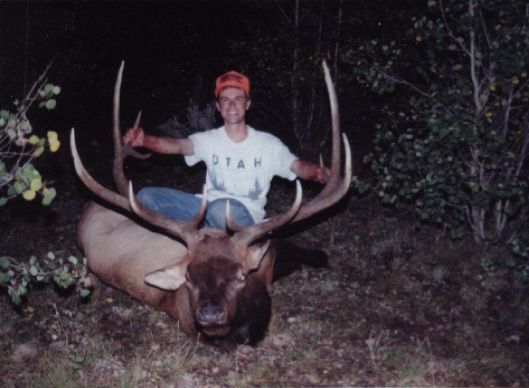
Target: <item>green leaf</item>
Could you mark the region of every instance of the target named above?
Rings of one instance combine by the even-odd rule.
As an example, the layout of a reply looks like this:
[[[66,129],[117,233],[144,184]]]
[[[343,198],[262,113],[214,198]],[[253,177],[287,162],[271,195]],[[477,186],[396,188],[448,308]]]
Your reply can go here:
[[[9,268],[11,262],[7,256],[3,256],[1,257],[0,258],[0,268],[6,270]]]
[[[54,85],[49,83],[45,85],[44,90],[45,94],[53,93],[52,92],[54,88]]]
[[[44,191],[44,195],[42,200],[42,204],[46,206],[50,204],[56,196],[56,189],[54,188],[48,188]]]
[[[0,283],[6,283],[10,280],[11,276],[7,273],[3,272],[0,272]]]
[[[78,263],[78,259],[77,258],[73,256],[69,256],[67,260],[74,265],[76,265]]]
[[[45,107],[50,110],[53,110],[56,106],[56,101],[55,99],[51,99],[46,102]]]
[[[20,284],[18,287],[18,288],[19,295],[23,295],[22,296],[27,294],[27,288],[23,285]]]
[[[35,157],[38,157],[42,155],[45,150],[44,146],[39,146],[34,153]]]
[[[12,302],[16,305],[20,304],[21,301],[19,293],[14,288],[10,286],[8,289],[8,293],[11,297]]]
[[[450,129],[446,127],[444,127],[439,130],[439,135],[440,139],[444,139],[448,134],[450,131]]]

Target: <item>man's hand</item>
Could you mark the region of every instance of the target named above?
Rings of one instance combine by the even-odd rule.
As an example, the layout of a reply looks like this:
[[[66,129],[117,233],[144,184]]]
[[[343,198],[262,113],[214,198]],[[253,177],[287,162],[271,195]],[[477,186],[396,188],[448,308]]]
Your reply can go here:
[[[323,184],[327,183],[331,173],[330,169],[324,166],[321,166],[317,164],[305,161],[296,160],[292,162],[291,169],[299,178],[307,180],[313,180]]]
[[[330,178],[331,172],[330,168],[329,168],[325,166],[317,166],[316,172],[316,176],[314,180],[315,180],[322,184],[326,184]]]
[[[144,140],[145,136],[144,132],[142,128],[132,128],[127,130],[127,131],[123,137],[123,143],[125,144],[129,141],[133,147],[140,147],[144,146]]]

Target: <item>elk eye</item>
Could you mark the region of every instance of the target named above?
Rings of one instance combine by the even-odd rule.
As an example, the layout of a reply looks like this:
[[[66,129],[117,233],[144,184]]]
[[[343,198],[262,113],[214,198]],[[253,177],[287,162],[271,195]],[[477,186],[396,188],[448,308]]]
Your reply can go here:
[[[241,275],[238,280],[240,283],[244,283],[246,279],[245,275]]]

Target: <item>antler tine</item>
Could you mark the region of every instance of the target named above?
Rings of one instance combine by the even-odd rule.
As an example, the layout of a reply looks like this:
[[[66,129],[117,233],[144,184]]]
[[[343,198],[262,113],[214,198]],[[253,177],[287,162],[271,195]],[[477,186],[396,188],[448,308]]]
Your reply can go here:
[[[200,223],[204,218],[206,210],[207,204],[207,188],[205,184],[203,186],[202,194],[202,198],[201,205],[196,215],[188,221],[187,220],[187,224],[190,230],[197,230]]]
[[[151,153],[142,154],[136,151],[132,146],[131,142],[128,142],[123,145],[122,152],[122,160],[124,160],[129,155],[134,157],[138,159],[144,160],[150,157]],[[141,117],[141,111],[139,111],[134,124],[133,129],[135,129],[139,128]]]
[[[158,227],[170,234],[183,240],[188,246],[199,240],[200,236],[196,227],[197,223],[202,219],[205,209],[206,199],[203,199],[201,209],[195,217],[188,222],[179,221],[168,218],[148,208],[137,200],[133,191],[132,182],[129,182],[128,199],[133,212],[142,219],[153,225]],[[193,221],[198,218],[198,222]]]
[[[230,201],[228,199],[226,202],[226,215],[225,213],[226,221],[226,226],[228,230],[235,232],[240,231],[244,229],[244,226],[232,220],[231,215],[230,205]]]
[[[352,174],[352,163],[350,147],[346,136],[343,135],[344,148],[345,152],[345,165],[343,179],[340,173],[341,167],[341,142],[338,103],[337,98],[328,67],[324,60],[323,64],[324,76],[329,96],[330,102],[332,122],[332,149],[331,174],[325,186],[319,194],[311,201],[301,206],[301,188],[299,182],[297,182],[297,194],[295,203],[290,210],[269,220],[237,232],[233,237],[236,242],[248,245],[274,230],[286,224],[303,220],[331,206],[340,200],[348,192]]]
[[[331,175],[320,193],[310,202],[303,205],[293,222],[296,222],[307,218],[331,206],[340,200],[346,194],[349,189],[352,175],[352,163],[351,152],[349,142],[345,134],[342,135],[344,145],[345,159],[344,176],[342,177],[340,173],[341,167],[341,152],[340,129],[338,101],[335,89],[330,74],[329,69],[325,61],[323,61],[324,76],[329,96],[332,122],[332,146]]]
[[[234,242],[241,245],[248,246],[255,241],[276,229],[290,222],[296,215],[301,207],[302,197],[302,188],[299,180],[296,180],[296,196],[293,204],[290,209],[286,212],[276,216],[257,224],[243,229],[237,232],[232,238]]]
[[[137,201],[132,191],[132,186],[125,176],[123,168],[123,158],[130,154],[128,150],[131,145],[122,146],[119,117],[120,101],[120,90],[124,65],[122,61],[118,74],[114,91],[113,121],[114,157],[114,177],[119,193],[113,191],[104,187],[91,177],[84,167],[79,156],[76,146],[74,130],[72,129],[70,140],[72,153],[74,161],[75,168],[80,178],[91,191],[99,197],[106,201],[131,213],[135,213],[150,223],[163,229],[169,234],[182,239],[186,244],[191,244],[201,238],[198,229],[198,225],[204,217],[207,201],[205,189],[201,207],[197,214],[187,222],[173,220],[163,216],[151,210]],[[135,123],[135,128],[139,127],[140,114],[139,113]]]
[[[114,152],[114,160],[113,173],[115,182],[118,190],[123,196],[127,196],[128,186],[128,181],[124,173],[123,164],[123,158],[124,160],[120,126],[120,92],[124,67],[124,62],[122,60],[118,73],[114,90],[113,103],[113,130]]]
[[[148,154],[143,155],[134,150],[131,144],[129,143],[122,145],[122,139],[120,121],[120,93],[122,81],[122,76],[124,68],[124,62],[123,60],[119,69],[114,90],[113,105],[113,130],[114,152],[114,166],[113,170],[114,174],[114,179],[119,192],[124,196],[127,196],[128,186],[128,181],[124,173],[123,160],[130,155],[140,159],[145,159],[151,156]],[[141,110],[137,116],[134,126],[134,128],[138,128],[139,126],[141,115]]]
[[[70,145],[76,171],[80,178],[91,191],[99,197],[110,203],[130,212],[130,206],[127,198],[113,191],[106,188],[97,182],[86,170],[81,160],[76,146],[74,129],[72,128],[70,136]]]

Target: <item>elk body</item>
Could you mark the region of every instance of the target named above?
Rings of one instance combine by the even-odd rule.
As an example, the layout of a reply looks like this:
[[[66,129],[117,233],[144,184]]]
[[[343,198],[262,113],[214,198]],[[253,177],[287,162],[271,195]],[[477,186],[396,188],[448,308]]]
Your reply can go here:
[[[107,189],[94,180],[84,168],[77,151],[73,130],[71,136],[71,145],[76,171],[83,182],[101,201],[88,203],[81,217],[77,232],[78,245],[86,256],[89,268],[100,280],[125,292],[143,303],[164,311],[178,320],[183,330],[195,340],[216,343],[228,348],[241,343],[255,344],[264,337],[271,315],[271,295],[275,261],[303,262],[310,253],[325,258],[322,252],[312,252],[277,241],[265,238],[275,229],[307,218],[333,205],[345,195],[349,187],[352,171],[348,141],[344,135],[345,165],[343,178],[341,174],[341,146],[336,96],[327,67],[324,62],[325,79],[331,103],[333,149],[331,167],[332,174],[322,191],[310,202],[301,204],[301,186],[297,182],[296,199],[288,211],[252,226],[244,228],[230,221],[228,205],[226,230],[199,226],[204,216],[206,201],[205,190],[201,209],[196,216],[188,222],[171,220],[156,213],[136,201],[132,189],[123,172],[123,159],[134,152],[129,144],[122,145],[119,118],[120,93],[123,63],[118,74],[114,95],[113,127],[114,143],[114,177],[118,192]],[[135,125],[139,126],[139,117]]]

